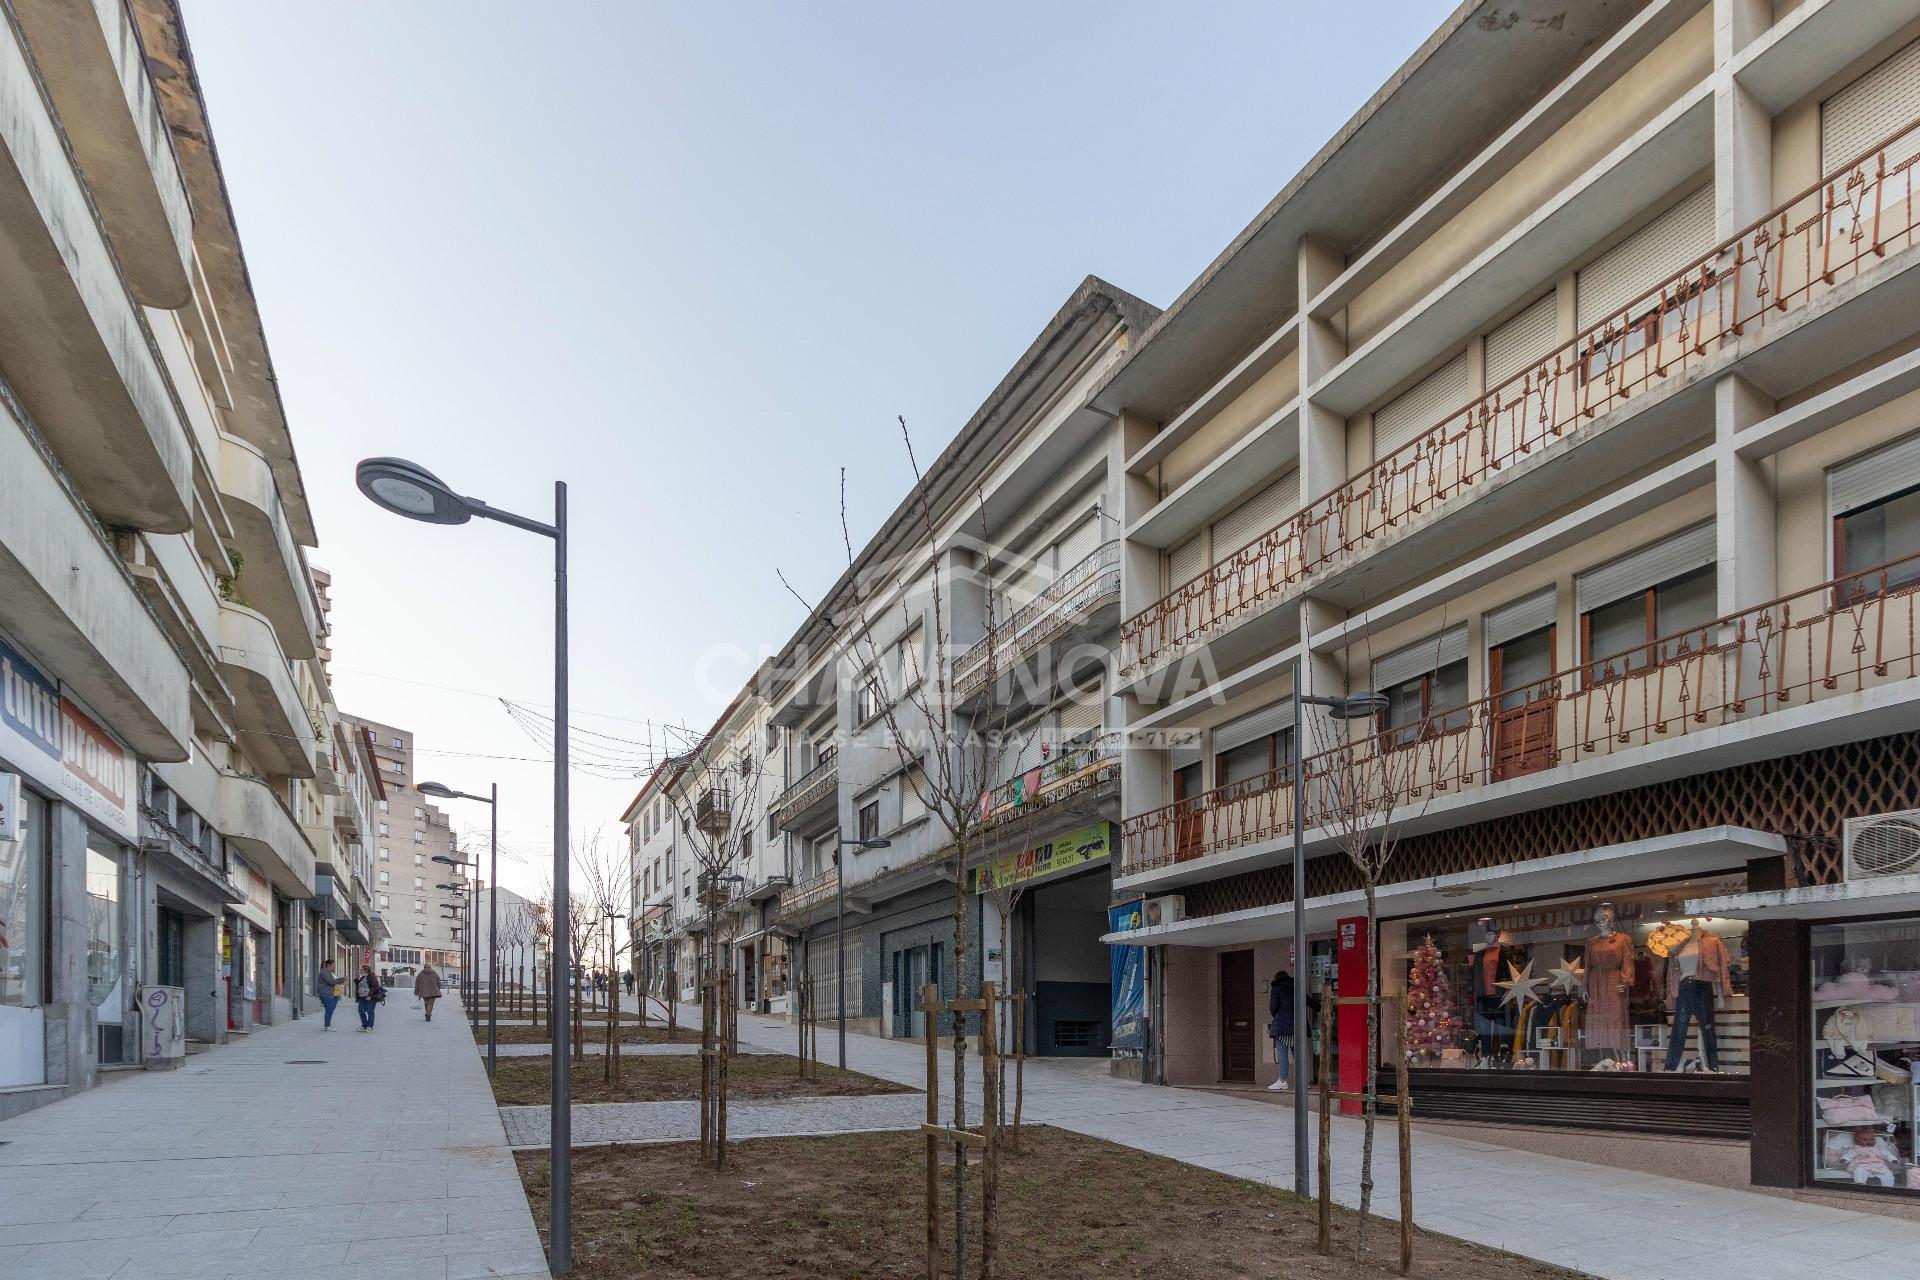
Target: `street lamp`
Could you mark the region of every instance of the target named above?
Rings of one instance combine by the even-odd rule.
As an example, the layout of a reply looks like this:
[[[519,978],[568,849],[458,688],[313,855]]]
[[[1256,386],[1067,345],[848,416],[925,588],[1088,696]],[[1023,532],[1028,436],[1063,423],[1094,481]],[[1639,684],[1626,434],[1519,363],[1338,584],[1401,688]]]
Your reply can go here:
[[[570,917],[567,485],[556,480],[554,519],[549,524],[523,517],[458,494],[425,468],[399,458],[381,457],[362,460],[356,468],[356,485],[377,505],[397,515],[431,524],[460,525],[477,516],[552,539],[555,553],[554,632],[554,741],[553,904],[555,921],[562,926]],[[550,1020],[552,1061],[550,1107],[550,1271],[563,1276],[571,1270],[571,1140],[569,1030],[565,1019]],[[550,954],[557,972],[566,973],[571,965],[565,927],[556,927]]]
[[[474,928],[469,928],[464,938],[461,958],[463,986],[462,997],[463,1009],[471,1025],[477,1028],[477,1007],[474,999],[469,997],[473,989],[473,978],[477,968],[477,957],[475,951],[477,940]],[[465,886],[441,886],[457,888],[460,892],[471,895],[472,909],[469,919],[470,923],[477,922],[478,916],[479,865],[477,859],[471,862],[446,855],[433,855],[431,861],[462,869],[468,873]]]
[[[844,965],[845,957],[845,882],[844,871],[836,854],[837,932],[836,979],[837,991],[836,1005],[839,1067],[843,1071],[847,1069]],[[839,840],[839,848],[882,849],[891,848],[891,841],[884,838]]]
[[[1292,696],[1293,722],[1291,772],[1293,787],[1292,943],[1294,979],[1293,1002],[1295,1078],[1305,1079],[1303,1044],[1311,1040],[1306,1031],[1308,990],[1303,967],[1307,957],[1305,902],[1304,828],[1306,815],[1302,741],[1303,730],[1302,704],[1326,708],[1333,718],[1341,720],[1368,719],[1386,712],[1390,703],[1385,694],[1370,691],[1346,695],[1319,696],[1302,694],[1303,664],[1297,657],[1293,665]],[[1297,1093],[1294,1099],[1294,1157],[1296,1194],[1308,1196],[1308,1115],[1304,1097]],[[1331,1081],[1320,1081],[1321,1089],[1331,1088]]]
[[[498,864],[497,831],[498,827],[497,784],[490,784],[490,793],[484,796],[461,792],[437,782],[421,782],[415,787],[421,794],[441,799],[463,799],[487,803],[490,808],[490,890],[487,914],[488,1035],[487,1040],[487,1072],[490,1079],[495,1075],[497,1051],[497,920]]]

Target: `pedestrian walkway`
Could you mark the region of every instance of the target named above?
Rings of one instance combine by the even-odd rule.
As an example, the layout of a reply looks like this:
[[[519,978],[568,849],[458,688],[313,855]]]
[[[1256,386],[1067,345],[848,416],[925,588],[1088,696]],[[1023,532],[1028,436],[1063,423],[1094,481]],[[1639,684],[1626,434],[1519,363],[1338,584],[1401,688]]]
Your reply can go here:
[[[545,1277],[544,1254],[470,1033],[453,1000],[431,1025],[396,1001],[383,1008],[373,1034],[358,1034],[350,1006],[327,1033],[314,1017],[260,1030],[189,1059],[176,1071],[136,1073],[0,1124],[0,1275],[10,1280],[151,1280],[269,1276],[274,1280],[467,1280],[471,1277]]]
[[[1842,1271],[1887,1280],[1920,1280],[1920,1223],[1755,1191],[1721,1188],[1665,1177],[1645,1168],[1615,1168],[1490,1144],[1434,1128],[1418,1128],[1414,1161],[1414,1215],[1421,1227],[1613,1280],[1809,1280]],[[1287,1188],[1293,1187],[1292,1109],[1260,1099],[1142,1085],[1110,1076],[1103,1060],[1028,1060],[1024,1117],[1205,1168]],[[884,1079],[921,1088],[926,1074],[921,1044],[849,1033],[847,1067]],[[1357,1206],[1362,1127],[1358,1119],[1336,1118],[1332,1139],[1333,1195],[1343,1205]],[[1382,1127],[1376,1158],[1374,1208],[1382,1216],[1397,1216],[1398,1184],[1391,1125]],[[760,1045],[791,1047],[795,1029],[784,1020],[741,1014],[740,1033]],[[822,1026],[822,1060],[837,1060],[833,1027]],[[950,1054],[940,1054],[943,1089],[950,1087]]]

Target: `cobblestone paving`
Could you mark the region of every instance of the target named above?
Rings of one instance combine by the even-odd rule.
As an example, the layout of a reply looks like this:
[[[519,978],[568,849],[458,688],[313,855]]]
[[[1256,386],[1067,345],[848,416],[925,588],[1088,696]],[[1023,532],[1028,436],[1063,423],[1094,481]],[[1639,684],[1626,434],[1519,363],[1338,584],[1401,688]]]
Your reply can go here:
[[[894,1094],[888,1095],[795,1099],[761,1102],[735,1100],[728,1107],[729,1137],[748,1138],[916,1128],[924,1118],[926,1102],[922,1094]],[[687,1141],[698,1137],[699,1113],[695,1100],[645,1103],[576,1104],[573,1109],[573,1138],[575,1146],[599,1143]],[[549,1131],[549,1108],[542,1106],[500,1108],[510,1147],[545,1148]]]

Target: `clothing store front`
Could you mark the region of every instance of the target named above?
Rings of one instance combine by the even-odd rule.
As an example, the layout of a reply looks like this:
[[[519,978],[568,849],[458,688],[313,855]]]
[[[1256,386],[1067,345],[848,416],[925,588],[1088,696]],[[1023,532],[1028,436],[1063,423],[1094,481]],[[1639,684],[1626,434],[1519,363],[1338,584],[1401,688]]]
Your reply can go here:
[[[1382,921],[1379,941],[1385,991],[1403,993],[1408,1005],[1407,1049],[1418,1115],[1488,1123],[1541,1124],[1724,1137],[1746,1137],[1751,1056],[1749,932],[1745,920],[1688,915],[1687,900],[1744,891],[1745,873],[1735,872],[1469,908]]]
[[[1761,1185],[1834,1189],[1895,1196],[1920,1196],[1920,1143],[1915,1139],[1920,1107],[1920,875],[1703,898],[1689,906],[1748,918],[1751,932],[1779,962],[1781,998],[1757,1014],[1792,1033],[1769,1038],[1760,1047],[1753,1107],[1753,1180]]]

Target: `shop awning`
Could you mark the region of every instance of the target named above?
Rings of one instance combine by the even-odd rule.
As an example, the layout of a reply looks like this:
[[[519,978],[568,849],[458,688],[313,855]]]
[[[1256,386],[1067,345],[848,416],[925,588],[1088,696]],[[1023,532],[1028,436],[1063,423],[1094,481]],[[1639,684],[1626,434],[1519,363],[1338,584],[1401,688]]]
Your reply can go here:
[[[1894,914],[1920,914],[1920,875],[1907,875],[1781,890],[1763,891],[1690,900],[1684,906],[1689,915],[1708,915],[1758,920],[1798,919],[1815,920]]]
[[[1515,901],[1613,889],[1642,881],[1681,878],[1743,868],[1750,859],[1786,854],[1786,842],[1782,836],[1741,827],[1718,826],[1462,873],[1382,885],[1377,894],[1381,919],[1458,910],[1469,911]],[[1172,924],[1105,934],[1101,940],[1110,944],[1220,946],[1286,937],[1291,932],[1292,906],[1286,902]],[[1309,933],[1329,932],[1339,919],[1365,913],[1364,895],[1355,891],[1307,899],[1305,915]],[[1738,914],[1717,910],[1710,914]]]

